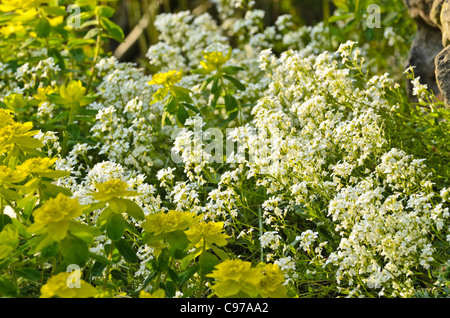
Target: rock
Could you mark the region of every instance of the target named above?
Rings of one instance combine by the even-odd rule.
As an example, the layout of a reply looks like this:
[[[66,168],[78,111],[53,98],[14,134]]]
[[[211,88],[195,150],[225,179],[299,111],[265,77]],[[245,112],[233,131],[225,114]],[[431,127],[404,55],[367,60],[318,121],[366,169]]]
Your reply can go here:
[[[432,27],[420,20],[417,20],[417,33],[412,43],[406,67],[414,66],[414,73],[415,77],[420,77],[420,84],[426,84],[437,96],[440,92],[435,75],[435,65],[434,61],[437,54],[443,50],[442,42],[442,36],[439,29]],[[416,97],[412,95],[412,84],[408,79],[407,84],[408,94],[412,102],[417,102]]]
[[[443,99],[446,104],[450,106],[450,46],[448,46],[440,52],[436,57],[435,60],[436,74],[436,78],[439,89],[442,94]]]
[[[440,17],[440,25],[439,23],[442,33],[442,41],[444,46],[450,45],[450,2],[449,0],[445,0],[441,8]]]
[[[434,25],[435,25],[440,28],[441,22],[440,18],[441,14],[443,3],[447,0],[436,0],[435,2],[434,0],[430,13],[430,18]]]
[[[425,84],[438,96],[442,95],[443,100],[450,106],[450,0],[403,0],[411,17],[417,22],[417,34],[413,41],[407,63],[407,67],[411,65],[415,66],[414,73],[416,77],[420,76],[420,80],[421,84]],[[408,80],[408,93],[411,101],[416,102],[416,98],[412,94],[412,85]]]
[[[430,26],[433,27],[437,27],[437,26],[433,21],[430,16],[430,13],[436,0],[405,0],[403,1],[408,10],[409,14],[413,19],[418,20],[422,20]]]

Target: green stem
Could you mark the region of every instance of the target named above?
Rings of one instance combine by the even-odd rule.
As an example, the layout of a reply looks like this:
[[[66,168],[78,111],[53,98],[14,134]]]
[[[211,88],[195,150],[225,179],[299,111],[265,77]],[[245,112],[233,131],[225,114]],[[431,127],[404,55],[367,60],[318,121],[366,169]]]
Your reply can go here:
[[[107,283],[109,279],[110,269],[111,271],[111,266],[112,265],[108,264],[106,269],[105,276],[105,280],[103,286],[104,289],[106,289]],[[112,259],[112,254],[114,246],[113,245],[113,241],[111,241],[110,251],[108,256],[108,260],[111,261]]]
[[[86,94],[88,94],[94,77],[96,72],[94,71],[96,70],[95,68],[99,55],[101,45],[102,41],[101,40],[102,32],[100,32],[97,36],[96,40],[96,44],[93,62],[91,68],[91,73],[89,77],[88,82],[86,89]],[[97,20],[99,24],[99,18],[97,15]]]

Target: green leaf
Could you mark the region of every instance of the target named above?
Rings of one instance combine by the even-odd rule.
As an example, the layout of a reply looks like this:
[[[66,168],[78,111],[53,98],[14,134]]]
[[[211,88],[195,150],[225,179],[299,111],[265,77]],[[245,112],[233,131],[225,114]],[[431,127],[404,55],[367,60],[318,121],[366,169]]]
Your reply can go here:
[[[23,198],[22,197],[18,192],[5,188],[0,188],[0,197],[1,197],[9,201],[17,201]]]
[[[83,267],[88,260],[89,258],[89,250],[87,244],[83,240],[71,235],[69,235],[61,241],[61,252],[63,256],[64,260],[66,264],[76,264]]]
[[[103,256],[90,252],[89,253],[89,257],[99,263],[101,263],[105,265],[112,265],[113,263],[109,260]]]
[[[141,207],[133,201],[126,199],[119,198],[119,200],[125,204],[126,206],[126,213],[138,221],[141,221],[145,219],[145,215]]]
[[[165,105],[165,110],[170,114],[175,114],[177,110],[177,98],[172,95],[170,95]]]
[[[230,122],[236,118],[237,118],[239,111],[235,111],[231,113],[230,113],[227,119],[226,119],[220,123],[219,124],[218,126],[221,127],[228,125]]]
[[[16,275],[17,275],[24,278],[28,280],[37,281],[39,281],[41,278],[41,271],[40,271],[37,269],[30,267],[20,267],[22,268],[17,268],[15,271]]]
[[[192,99],[190,96],[191,91],[189,89],[182,87],[177,86],[173,86],[172,89],[172,91],[179,101],[190,103],[193,103]]]
[[[81,239],[87,243],[87,244],[91,244],[93,242],[93,238],[96,236],[100,235],[100,231],[96,228],[89,225],[73,221],[70,224],[69,229],[72,235],[76,236],[76,237]]]
[[[106,6],[96,6],[94,10],[94,14],[100,17],[103,17],[108,18],[112,17],[115,11],[113,8]]]
[[[216,246],[212,245],[211,247],[214,252],[222,261],[228,259],[229,257],[226,252],[225,252]]]
[[[51,27],[51,26],[47,18],[43,17],[39,19],[38,20],[35,27],[35,29],[36,35],[41,38],[45,38],[49,36],[50,35]]]
[[[230,95],[231,94],[227,94],[224,96],[225,104],[227,112],[232,112],[238,109],[238,103],[234,96]]]
[[[18,137],[16,138],[15,139],[16,143],[20,144],[23,147],[30,148],[34,149],[43,147],[43,143],[38,139],[31,137]]]
[[[167,248],[164,248],[159,256],[157,260],[157,266],[159,271],[162,272],[166,270],[168,266],[170,258],[170,254]]]
[[[79,125],[75,124],[71,124],[66,127],[66,128],[69,133],[74,141],[77,141],[81,133],[81,129],[80,129]]]
[[[72,196],[72,194],[70,190],[47,181],[41,181],[41,189],[46,199],[47,198],[52,198],[56,197],[59,193],[62,193],[67,196]],[[55,173],[54,176],[59,175],[59,176],[63,175],[63,176],[67,175],[65,171],[61,171],[57,170],[59,171],[51,171],[53,172],[47,174],[43,174],[43,176],[48,177],[52,176],[53,174],[51,173]]]
[[[96,276],[100,276],[102,275],[104,268],[105,270],[106,265],[100,262],[95,261],[90,270],[90,276],[92,277]]]
[[[111,213],[110,213],[107,219],[106,228],[106,233],[109,238],[114,241],[115,241],[119,240],[122,236],[124,232],[125,229],[123,216],[122,215],[118,213],[113,212]]]
[[[7,224],[12,224],[12,220],[8,215],[4,214],[0,214],[0,232],[2,231],[4,226]]]
[[[182,104],[179,104],[178,106],[177,117],[178,121],[182,124],[184,125],[184,124],[189,116],[188,112],[186,110]]]
[[[199,260],[200,268],[202,272],[202,275],[205,275],[209,273],[213,270],[216,265],[220,263],[220,261],[215,255],[205,251],[200,255]]]
[[[114,279],[122,281],[125,284],[123,285],[128,285],[128,282],[127,275],[126,275],[117,269],[112,269],[110,272],[111,275]]]
[[[244,70],[244,68],[236,66],[225,66],[227,67],[223,67],[222,70],[225,73],[229,75],[235,75],[238,71],[243,70]]]
[[[100,17],[100,23],[103,28],[108,32],[107,36],[108,36],[115,40],[119,42],[122,42],[124,38],[124,34],[122,29],[115,23],[104,17]]]
[[[119,252],[124,258],[124,259],[130,263],[138,263],[139,259],[136,253],[127,241],[123,239],[114,242],[115,247],[117,248]]]
[[[89,30],[83,38],[86,39],[90,39],[96,36],[104,30],[101,28],[93,28]]]
[[[46,14],[56,16],[65,16],[67,13],[65,7],[61,6],[41,6],[42,9]]]
[[[243,84],[238,80],[233,77],[228,75],[224,75],[224,79],[225,78],[233,84],[237,89],[241,91],[245,91],[246,88],[244,84]]]
[[[0,296],[7,297],[16,297],[18,293],[17,289],[13,282],[10,278],[6,277],[0,277]]]
[[[37,173],[39,176],[53,179],[57,179],[63,177],[68,176],[70,175],[70,171],[56,170],[49,172],[43,172]],[[68,191],[70,190],[65,189]]]
[[[193,266],[190,267],[179,275],[179,284],[181,285],[185,283],[200,269],[200,265],[198,263]]]
[[[182,231],[172,231],[174,232],[170,232],[166,235],[166,239],[169,244],[169,248],[172,256],[176,256],[179,252],[177,251],[185,251],[189,244],[189,239],[188,239],[186,234]]]

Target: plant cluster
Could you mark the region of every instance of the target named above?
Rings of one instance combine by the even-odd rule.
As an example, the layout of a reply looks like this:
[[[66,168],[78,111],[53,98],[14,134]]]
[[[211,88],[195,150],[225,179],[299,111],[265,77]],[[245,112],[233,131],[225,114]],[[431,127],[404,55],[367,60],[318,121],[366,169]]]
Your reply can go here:
[[[391,48],[396,60],[402,58],[407,41],[393,38],[397,23],[407,19],[400,13],[380,12],[385,28],[380,37],[368,27],[355,28],[366,17],[364,1],[335,1],[338,10],[331,18],[314,26],[295,27],[291,16],[280,16],[273,27],[263,25],[264,12],[254,8],[254,1],[213,1],[220,16],[217,21],[208,12],[195,16],[189,11],[159,14],[155,22],[160,41],[148,49],[148,62],[158,72],[148,75],[134,63],[120,62],[102,48],[109,39],[123,40],[123,32],[112,20],[114,9],[94,1],[7,0],[0,5],[0,204],[0,296],[18,297],[403,297],[448,295],[448,265],[450,201],[450,110],[414,77],[413,69],[392,68],[389,76],[379,54],[379,44]],[[405,89],[395,78],[412,81],[419,103],[414,105],[407,100]],[[67,9],[70,4],[81,11],[73,17]],[[399,8],[402,1],[391,1],[387,8]],[[409,30],[396,27],[396,32],[408,34]]]

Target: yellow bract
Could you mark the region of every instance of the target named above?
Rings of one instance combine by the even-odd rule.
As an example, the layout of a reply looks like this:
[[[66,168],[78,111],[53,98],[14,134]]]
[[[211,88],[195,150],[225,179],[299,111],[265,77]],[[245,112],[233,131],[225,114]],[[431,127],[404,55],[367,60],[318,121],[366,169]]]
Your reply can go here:
[[[218,246],[223,246],[227,244],[226,238],[229,236],[223,233],[223,222],[200,222],[193,225],[190,229],[185,232],[192,245],[196,247],[205,247],[205,249],[211,248],[211,244],[215,244]]]
[[[0,183],[3,184],[12,184],[20,182],[24,180],[28,175],[29,174],[25,171],[21,170],[13,170],[6,166],[2,165],[1,167],[0,165]]]
[[[2,2],[0,5],[0,11],[7,12],[15,11],[21,9],[28,9],[33,7],[37,7],[43,3],[47,2],[49,1],[43,0],[2,0]]]
[[[15,168],[20,171],[27,172],[28,174],[33,173],[45,173],[53,171],[55,171],[49,168],[56,162],[57,158],[40,157],[36,157],[27,160],[23,163]]]
[[[163,235],[171,232],[180,230],[183,231],[185,230],[195,222],[196,222],[202,217],[188,212],[181,212],[173,210],[166,213],[162,212],[151,214],[147,216],[147,220],[142,224],[142,228],[146,231],[156,236],[163,234]]]
[[[139,297],[140,298],[165,298],[165,292],[163,289],[159,289],[151,293],[143,291],[140,292]]]
[[[59,91],[60,96],[68,103],[72,103],[79,102],[84,96],[86,92],[86,88],[82,86],[82,82],[78,80],[79,81],[71,81],[66,85],[61,85]]]
[[[246,261],[238,260],[239,259],[234,260],[228,259],[217,265],[214,271],[206,276],[211,277],[216,279],[216,281],[212,288],[214,292],[217,296],[222,298],[235,296],[242,292],[252,297],[256,297],[258,294],[258,285],[263,277],[262,272],[255,268],[251,268],[251,263]]]
[[[72,286],[73,283],[71,277],[71,273],[66,272],[62,272],[50,278],[47,282],[41,289],[41,294],[40,298],[50,298],[54,297],[65,298],[85,298],[94,297],[97,295],[97,291],[95,287],[84,281],[80,279],[79,286]]]
[[[34,222],[28,229],[29,232],[36,233],[46,227],[50,238],[54,240],[59,241],[65,238],[69,229],[70,221],[79,216],[83,213],[83,210],[77,199],[71,199],[60,192],[55,198],[51,198],[40,207],[33,212]]]
[[[34,98],[41,101],[42,102],[47,101],[48,99],[47,95],[54,93],[57,91],[56,89],[50,86],[46,86],[48,87],[39,87],[37,90],[37,94],[33,95]]]
[[[230,61],[232,50],[231,52],[231,48],[225,57],[222,52],[216,52],[218,51],[210,52],[203,52],[203,56],[205,60],[206,61],[201,61],[200,63],[206,71],[211,72],[215,70],[220,69],[229,59]]]
[[[139,195],[139,192],[127,190],[129,186],[126,182],[118,179],[111,179],[102,183],[96,184],[97,192],[91,194],[93,198],[99,201],[107,201],[114,198],[122,197],[135,196]]]
[[[20,145],[23,144],[28,144],[31,139],[36,143],[40,142],[36,139],[30,137],[36,135],[39,131],[31,130],[34,125],[30,122],[23,123],[14,122],[10,124],[0,128],[0,155],[6,152],[11,149],[14,145],[16,143]]]
[[[3,109],[0,109],[0,128],[4,127],[13,123],[14,122],[13,117],[14,119],[14,115],[11,114],[11,111]]]
[[[176,71],[178,70],[173,70],[163,73],[158,73],[153,75],[152,80],[147,83],[150,85],[162,85],[168,88],[172,87],[182,79],[183,75],[183,71],[182,70]]]
[[[262,297],[281,298],[287,297],[287,291],[284,285],[285,279],[284,275],[280,268],[275,264],[265,264],[261,263],[256,267],[260,269],[263,277],[259,283],[258,288],[259,292]]]

